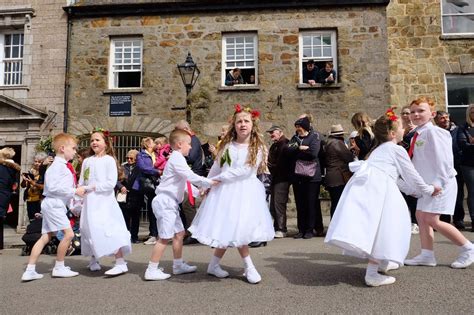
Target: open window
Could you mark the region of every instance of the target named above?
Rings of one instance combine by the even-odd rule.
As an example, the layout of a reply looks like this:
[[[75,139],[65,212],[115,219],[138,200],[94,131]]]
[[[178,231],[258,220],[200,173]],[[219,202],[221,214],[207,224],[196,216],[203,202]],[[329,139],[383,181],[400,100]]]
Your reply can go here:
[[[466,109],[468,105],[474,103],[474,74],[468,74],[466,75],[446,75],[446,90],[447,110],[450,115],[451,119],[458,125],[463,124],[466,120]]]
[[[140,88],[142,85],[142,49],[143,43],[142,38],[112,38],[111,42],[109,70],[109,89],[130,88]]]
[[[224,34],[222,38],[223,59],[222,76],[222,86],[232,86],[245,84],[258,85],[258,63],[257,40],[257,33],[230,33],[228,34]]]

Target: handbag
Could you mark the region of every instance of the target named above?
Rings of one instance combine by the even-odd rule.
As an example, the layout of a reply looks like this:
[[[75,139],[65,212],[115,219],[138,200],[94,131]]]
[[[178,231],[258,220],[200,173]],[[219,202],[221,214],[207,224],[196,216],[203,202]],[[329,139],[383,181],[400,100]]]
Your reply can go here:
[[[140,191],[147,195],[154,194],[155,194],[155,190],[159,183],[159,179],[157,177],[144,175],[140,178],[139,182],[140,184]]]
[[[127,193],[118,192],[116,198],[118,203],[126,203],[127,197]]]
[[[312,177],[314,176],[316,172],[317,162],[315,161],[298,160],[296,161],[295,170],[295,174],[298,175],[305,177]]]
[[[268,195],[271,193],[271,189],[272,179],[271,174],[267,173],[260,173],[262,174],[257,174],[257,178],[261,181],[264,186],[266,194]]]

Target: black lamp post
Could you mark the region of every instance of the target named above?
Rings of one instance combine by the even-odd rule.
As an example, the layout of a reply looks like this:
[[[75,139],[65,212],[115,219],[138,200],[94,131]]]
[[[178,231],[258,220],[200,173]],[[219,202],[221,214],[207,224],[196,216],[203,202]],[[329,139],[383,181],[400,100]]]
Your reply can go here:
[[[194,62],[192,58],[191,53],[188,52],[187,58],[184,63],[177,65],[180,74],[184,85],[186,89],[186,107],[184,108],[186,112],[186,120],[191,124],[191,103],[189,97],[189,95],[197,80],[199,76],[200,72],[197,66]]]

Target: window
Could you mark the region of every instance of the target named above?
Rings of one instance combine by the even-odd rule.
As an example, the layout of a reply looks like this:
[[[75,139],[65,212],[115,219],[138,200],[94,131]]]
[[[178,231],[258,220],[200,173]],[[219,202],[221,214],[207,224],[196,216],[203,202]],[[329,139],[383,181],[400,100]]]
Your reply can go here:
[[[457,124],[461,124],[465,122],[466,118],[466,109],[468,105],[474,103],[474,74],[470,74],[468,75],[446,75],[447,110],[450,114],[451,119]]]
[[[300,83],[307,83],[308,76],[312,76],[307,73],[308,67],[310,72],[324,70],[327,62],[332,62],[334,71],[337,69],[337,46],[336,31],[329,30],[325,31],[321,30],[322,31],[315,31],[301,32],[299,40],[300,72]],[[312,70],[309,65],[313,61],[316,69]],[[337,74],[335,78],[336,83],[338,81]]]
[[[257,56],[257,34],[251,33],[240,33],[238,34],[227,34],[223,35],[222,44],[223,50],[222,85],[226,85],[230,86],[238,84],[249,84],[256,85],[258,84],[257,69],[258,65]]]
[[[6,86],[19,85],[23,83],[22,79],[23,63],[24,34],[20,33],[13,33],[11,34],[0,34],[0,59],[1,63],[0,70],[0,79],[1,77],[0,85]]]
[[[140,88],[142,85],[142,38],[114,38],[111,42],[109,81],[109,88],[113,89],[116,88]]]
[[[442,10],[442,28],[443,34],[455,34],[459,35],[468,34],[474,34],[474,0],[441,0]]]

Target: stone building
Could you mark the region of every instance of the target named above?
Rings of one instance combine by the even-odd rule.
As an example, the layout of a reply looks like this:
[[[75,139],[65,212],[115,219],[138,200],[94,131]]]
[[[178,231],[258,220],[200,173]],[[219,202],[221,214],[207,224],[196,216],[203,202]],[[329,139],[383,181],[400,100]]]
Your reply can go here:
[[[435,99],[439,109],[448,111],[453,119],[459,123],[465,122],[465,111],[468,104],[474,103],[474,0],[392,0],[387,8],[388,37],[390,57],[390,90],[392,104],[404,106],[419,95],[430,95]]]
[[[184,110],[172,110],[186,105],[186,93],[177,68],[190,52],[200,71],[200,76],[190,95],[192,126],[204,140],[214,141],[222,124],[226,122],[236,102],[261,109],[263,128],[273,123],[285,126],[288,134],[294,133],[293,123],[302,112],[314,115],[316,129],[326,132],[333,123],[342,123],[347,130],[351,129],[349,121],[353,113],[364,110],[376,115],[383,112],[390,100],[386,18],[387,0],[357,1],[328,1],[324,0],[302,1],[156,1],[81,0],[65,8],[71,22],[69,81],[67,123],[67,130],[78,135],[87,134],[95,125],[107,128],[125,142],[140,134],[168,134],[176,120],[185,118]],[[303,70],[311,59],[322,69],[327,61],[333,62],[337,75],[336,83],[309,85],[303,83]],[[233,68],[241,68],[243,84],[225,85],[225,78]]]
[[[0,148],[6,146],[13,147],[16,152],[15,158],[25,172],[32,164],[35,151],[35,147],[40,140],[41,136],[47,134],[51,131],[61,131],[63,122],[64,92],[66,67],[67,23],[67,16],[61,8],[67,4],[65,0],[0,0]],[[7,223],[12,226],[20,228],[25,226],[25,212],[23,198],[17,196],[11,201],[15,212],[7,217]]]

